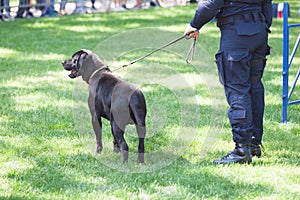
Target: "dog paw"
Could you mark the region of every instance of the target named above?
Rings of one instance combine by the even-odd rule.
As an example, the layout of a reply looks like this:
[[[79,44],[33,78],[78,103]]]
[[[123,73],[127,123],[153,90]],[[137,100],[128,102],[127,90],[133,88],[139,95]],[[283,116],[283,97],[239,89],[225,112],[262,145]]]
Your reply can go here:
[[[102,147],[98,146],[96,149],[96,154],[101,153],[102,149]]]
[[[122,155],[123,163],[127,163],[128,161],[128,151],[122,151]]]
[[[145,164],[144,160],[137,160],[138,164],[142,165]]]
[[[144,155],[140,153],[139,152],[137,162],[141,164],[144,164]]]
[[[121,151],[119,146],[115,145],[114,146],[114,150],[112,150],[116,153],[119,153]]]

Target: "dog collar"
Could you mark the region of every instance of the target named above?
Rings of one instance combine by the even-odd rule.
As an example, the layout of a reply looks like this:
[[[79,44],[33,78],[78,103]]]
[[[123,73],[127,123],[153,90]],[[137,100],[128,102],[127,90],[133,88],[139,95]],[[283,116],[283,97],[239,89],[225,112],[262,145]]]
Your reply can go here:
[[[88,81],[88,85],[89,84],[91,80],[95,75],[96,73],[106,68],[107,68],[107,66],[103,66],[105,67],[102,67],[93,72],[90,77]]]

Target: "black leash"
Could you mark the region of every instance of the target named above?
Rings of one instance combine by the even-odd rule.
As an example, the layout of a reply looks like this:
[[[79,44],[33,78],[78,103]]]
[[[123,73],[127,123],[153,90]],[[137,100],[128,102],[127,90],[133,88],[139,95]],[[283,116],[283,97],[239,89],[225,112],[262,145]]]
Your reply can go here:
[[[121,67],[120,67],[116,69],[111,71],[116,71],[122,68],[124,68],[134,64],[135,63],[155,53],[156,52],[161,50],[183,39],[184,38],[189,39],[189,37],[188,35],[184,35],[164,45],[159,48],[158,48],[151,52],[132,61],[127,64],[125,64]],[[195,50],[196,39],[195,38],[187,54],[186,58],[186,62],[189,64],[190,64],[194,56]]]

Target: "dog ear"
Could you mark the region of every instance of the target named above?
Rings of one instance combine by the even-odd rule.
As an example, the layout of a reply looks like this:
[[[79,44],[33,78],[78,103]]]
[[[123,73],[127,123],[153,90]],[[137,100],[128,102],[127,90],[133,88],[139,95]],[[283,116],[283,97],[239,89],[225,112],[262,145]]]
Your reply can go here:
[[[73,54],[72,57],[76,56],[77,55],[86,54],[90,54],[91,52],[91,51],[84,49],[82,49],[78,51]]]

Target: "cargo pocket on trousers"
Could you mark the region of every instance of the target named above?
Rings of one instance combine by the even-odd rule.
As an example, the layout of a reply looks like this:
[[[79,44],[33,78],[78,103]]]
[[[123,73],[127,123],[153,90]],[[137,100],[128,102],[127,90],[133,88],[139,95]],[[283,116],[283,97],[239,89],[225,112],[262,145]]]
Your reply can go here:
[[[249,81],[250,73],[250,65],[251,55],[248,49],[238,49],[240,50],[229,51],[227,57],[228,65],[230,73],[229,73],[227,78],[231,80],[229,81],[232,83],[236,83],[243,84],[248,82]]]
[[[235,120],[244,120],[246,117],[246,110],[241,109],[237,109],[237,110],[232,111],[232,119]]]
[[[217,66],[218,70],[219,80],[222,85],[225,85],[225,71],[223,61],[223,51],[219,51],[215,56]]]

